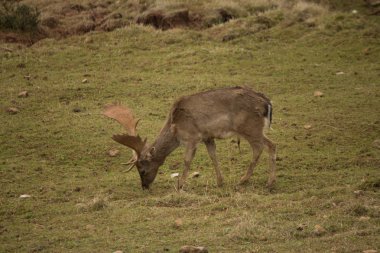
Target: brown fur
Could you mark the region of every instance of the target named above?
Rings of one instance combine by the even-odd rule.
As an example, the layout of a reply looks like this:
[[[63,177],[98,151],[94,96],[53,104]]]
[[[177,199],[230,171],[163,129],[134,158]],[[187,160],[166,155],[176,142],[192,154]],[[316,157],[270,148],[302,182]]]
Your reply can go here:
[[[182,143],[185,147],[184,170],[178,182],[178,188],[181,188],[184,184],[190,169],[190,164],[195,154],[197,143],[202,142],[206,145],[209,155],[212,160],[215,170],[217,178],[217,184],[220,186],[223,182],[223,178],[221,174],[215,152],[216,149],[214,139],[221,139],[236,135],[240,136],[248,141],[252,148],[253,155],[253,159],[246,173],[241,179],[241,183],[246,182],[251,176],[264,147],[267,147],[270,157],[270,176],[268,182],[268,186],[272,186],[275,180],[275,172],[276,146],[264,134],[265,119],[269,121],[268,116],[268,110],[272,110],[270,101],[264,94],[255,92],[249,88],[245,87],[231,87],[207,91],[183,97],[177,100],[174,104],[162,129],[153,144],[149,145],[144,143],[136,144],[139,139],[142,142],[141,138],[124,138],[123,144],[131,148],[138,147],[140,150],[135,150],[138,154],[138,158],[136,164],[139,171],[143,187],[148,188],[150,184],[155,178],[158,169],[164,162],[166,157]],[[129,139],[134,142],[129,144],[127,143]],[[141,145],[145,147],[141,150]],[[119,122],[124,120],[118,119]]]

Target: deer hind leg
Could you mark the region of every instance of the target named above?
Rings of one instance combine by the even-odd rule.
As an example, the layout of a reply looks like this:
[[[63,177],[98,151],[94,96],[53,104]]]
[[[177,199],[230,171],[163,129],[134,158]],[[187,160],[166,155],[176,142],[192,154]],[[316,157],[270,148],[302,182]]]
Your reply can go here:
[[[206,146],[208,153],[211,159],[212,160],[216,175],[217,180],[217,184],[218,186],[222,186],[223,184],[223,177],[220,171],[218,162],[216,156],[216,147],[214,139],[209,139],[204,142]]]
[[[264,145],[268,148],[269,160],[269,176],[267,184],[267,187],[270,188],[272,187],[276,180],[276,146],[271,140],[264,136],[263,141],[264,141]]]
[[[245,183],[249,180],[253,173],[253,170],[257,164],[258,161],[263,150],[263,143],[260,141],[254,140],[256,141],[249,141],[250,144],[252,148],[253,156],[252,162],[251,162],[245,175],[241,178],[240,183],[240,184],[244,184]]]
[[[185,183],[187,177],[189,172],[191,163],[195,155],[196,149],[196,144],[192,143],[188,143],[186,146],[185,152],[184,165],[184,169],[182,174],[178,181],[178,190],[182,188]]]

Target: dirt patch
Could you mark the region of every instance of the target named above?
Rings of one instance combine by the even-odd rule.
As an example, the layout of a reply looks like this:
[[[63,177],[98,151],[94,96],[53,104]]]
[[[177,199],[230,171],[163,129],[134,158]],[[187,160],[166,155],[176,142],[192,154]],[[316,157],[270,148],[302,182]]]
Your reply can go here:
[[[161,10],[155,10],[149,11],[144,13],[138,17],[136,22],[139,24],[150,25],[156,28],[156,29],[160,29],[165,30],[177,27],[181,27],[190,26],[191,22],[188,9],[182,9],[166,13]]]
[[[152,26],[157,29],[166,30],[176,28],[207,29],[216,25],[229,22],[234,19],[244,19],[248,17],[259,17],[254,23],[257,27],[252,31],[244,31],[245,27],[234,31],[226,32],[224,40],[228,41],[243,35],[270,28],[278,23],[258,14],[278,9],[288,21],[288,26],[301,22],[311,27],[317,26],[319,17],[328,10],[318,3],[323,0],[304,1],[300,0],[292,1],[292,4],[276,5],[266,2],[244,3],[239,1],[223,2],[216,2],[198,5],[187,2],[180,3],[173,1],[162,2],[156,1],[105,1],[89,0],[79,3],[73,0],[61,1],[47,1],[25,0],[21,2],[38,9],[40,14],[39,31],[33,36],[20,34],[16,36],[12,33],[3,31],[0,40],[7,42],[18,42],[32,44],[38,40],[47,37],[61,38],[68,36],[87,33],[93,31],[112,31],[134,23]],[[379,6],[377,4],[378,0],[365,0],[368,11],[374,14]]]

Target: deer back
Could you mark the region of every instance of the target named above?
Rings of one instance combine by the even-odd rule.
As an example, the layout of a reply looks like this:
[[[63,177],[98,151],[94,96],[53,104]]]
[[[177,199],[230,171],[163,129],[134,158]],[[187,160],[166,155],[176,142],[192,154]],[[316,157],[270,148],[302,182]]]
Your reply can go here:
[[[234,134],[238,134],[248,126],[254,130],[262,133],[264,126],[264,119],[268,117],[268,110],[270,110],[270,101],[265,95],[255,92],[249,88],[241,87],[234,87],[207,91],[180,98],[174,105],[171,112],[171,122],[179,139],[185,141],[195,141],[206,140],[210,138],[225,138]]]

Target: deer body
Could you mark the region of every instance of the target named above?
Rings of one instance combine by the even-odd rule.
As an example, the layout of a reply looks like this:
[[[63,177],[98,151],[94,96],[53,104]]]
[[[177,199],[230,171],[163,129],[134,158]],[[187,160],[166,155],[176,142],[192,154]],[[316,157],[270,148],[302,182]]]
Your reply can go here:
[[[139,136],[119,135],[114,136],[115,140],[133,149],[137,155],[135,163],[138,169],[142,182],[143,188],[148,188],[155,178],[159,167],[164,163],[166,157],[181,144],[185,146],[184,170],[178,182],[178,187],[181,188],[184,184],[190,169],[190,165],[195,153],[197,144],[203,142],[213,163],[217,179],[217,185],[223,185],[223,178],[220,171],[215,151],[216,149],[214,139],[221,139],[236,135],[240,136],[248,141],[252,148],[253,159],[246,173],[241,179],[241,183],[246,182],[251,176],[264,147],[268,148],[270,159],[270,176],[268,182],[269,187],[275,182],[275,160],[276,146],[264,134],[265,124],[270,125],[272,108],[270,101],[267,97],[248,88],[242,87],[232,87],[207,91],[183,97],[176,101],[172,107],[164,125],[159,134],[151,145],[146,144]],[[134,133],[135,129],[129,132]]]

